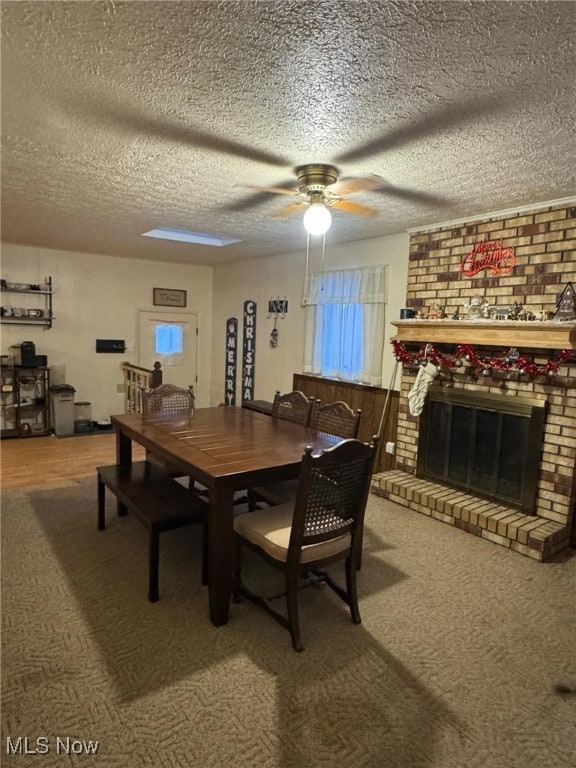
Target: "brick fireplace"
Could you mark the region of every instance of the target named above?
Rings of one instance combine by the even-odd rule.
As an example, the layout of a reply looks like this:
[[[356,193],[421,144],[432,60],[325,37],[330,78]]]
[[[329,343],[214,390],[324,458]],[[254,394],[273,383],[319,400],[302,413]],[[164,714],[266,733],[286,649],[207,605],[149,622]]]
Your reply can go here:
[[[477,295],[494,308],[505,309],[516,303],[535,316],[556,311],[558,296],[569,282],[576,286],[576,205],[548,205],[514,214],[496,215],[486,220],[441,227],[411,235],[406,306],[422,314],[420,318],[396,322],[398,340],[405,354],[402,366],[395,468],[374,476],[372,491],[412,510],[427,515],[541,561],[576,542],[576,362],[562,358],[563,351],[576,349],[576,322],[526,321],[493,319],[452,318],[457,309],[460,314]],[[537,463],[532,514],[479,495],[459,490],[437,480],[417,476],[420,418],[410,414],[408,396],[419,369],[417,360],[424,355],[427,346],[438,355],[440,373],[431,385],[435,389],[473,392],[541,402],[545,409],[542,443]],[[501,249],[514,249],[517,264],[507,273],[491,274],[489,269],[467,277],[459,270],[463,258],[484,241],[501,241]],[[474,359],[504,360],[512,349],[539,367],[537,372],[474,365]],[[442,361],[453,361],[465,345],[473,352],[459,360],[460,367],[443,366]],[[442,306],[446,319],[437,318],[437,307]],[[542,373],[551,360],[555,361],[554,370]]]

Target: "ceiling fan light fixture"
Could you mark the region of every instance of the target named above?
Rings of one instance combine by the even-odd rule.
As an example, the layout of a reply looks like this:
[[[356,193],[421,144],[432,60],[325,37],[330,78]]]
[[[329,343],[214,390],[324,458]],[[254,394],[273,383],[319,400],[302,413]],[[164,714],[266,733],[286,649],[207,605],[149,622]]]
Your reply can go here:
[[[322,203],[312,203],[304,215],[303,222],[305,228],[310,235],[317,236],[325,234],[331,226],[331,214],[327,207]]]

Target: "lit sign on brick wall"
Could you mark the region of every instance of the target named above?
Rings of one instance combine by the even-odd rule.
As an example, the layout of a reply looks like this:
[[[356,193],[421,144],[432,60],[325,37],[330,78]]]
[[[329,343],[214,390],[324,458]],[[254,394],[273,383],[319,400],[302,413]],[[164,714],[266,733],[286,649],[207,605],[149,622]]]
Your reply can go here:
[[[484,270],[490,270],[492,275],[507,274],[513,271],[516,261],[515,249],[511,246],[504,247],[502,238],[501,240],[483,241],[476,244],[470,252],[463,257],[461,264],[461,271],[464,276],[469,277],[473,276]]]

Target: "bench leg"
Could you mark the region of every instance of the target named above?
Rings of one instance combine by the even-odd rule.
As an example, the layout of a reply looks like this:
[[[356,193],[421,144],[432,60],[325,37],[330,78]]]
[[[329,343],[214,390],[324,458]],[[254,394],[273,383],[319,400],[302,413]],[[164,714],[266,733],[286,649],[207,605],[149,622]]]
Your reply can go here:
[[[105,530],[105,486],[99,475],[98,477],[97,487],[98,509],[98,530],[100,531]]]
[[[155,602],[159,600],[159,532],[157,531],[151,530],[149,536],[149,602]]]

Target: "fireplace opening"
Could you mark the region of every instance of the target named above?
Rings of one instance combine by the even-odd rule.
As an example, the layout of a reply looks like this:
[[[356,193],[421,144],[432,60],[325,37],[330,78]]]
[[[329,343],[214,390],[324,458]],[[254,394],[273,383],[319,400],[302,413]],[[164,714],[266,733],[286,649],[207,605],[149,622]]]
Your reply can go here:
[[[516,508],[527,514],[535,514],[536,492],[546,410],[546,402],[536,399],[441,387],[431,387],[420,421],[417,467],[417,476],[439,482],[475,495]]]

